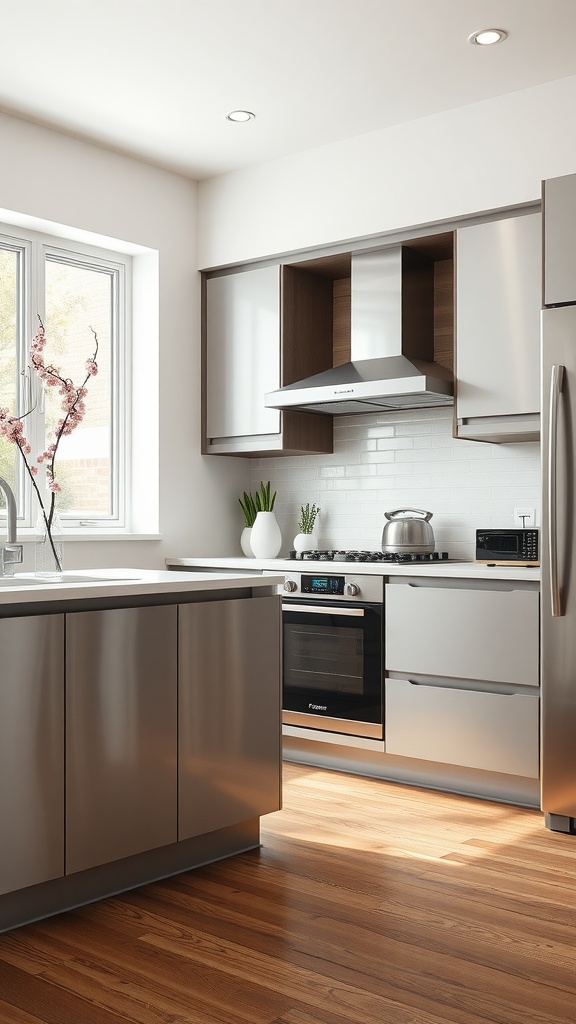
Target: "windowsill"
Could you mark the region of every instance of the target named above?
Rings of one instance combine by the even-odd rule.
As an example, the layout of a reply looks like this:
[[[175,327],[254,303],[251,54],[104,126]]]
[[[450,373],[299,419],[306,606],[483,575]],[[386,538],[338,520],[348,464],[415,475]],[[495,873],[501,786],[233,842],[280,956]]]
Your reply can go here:
[[[164,535],[159,533],[144,533],[113,531],[90,532],[83,530],[74,530],[63,530],[62,535],[63,542],[125,541],[159,541],[164,539]],[[38,536],[34,531],[22,529],[18,531],[17,542],[25,544],[38,541]]]

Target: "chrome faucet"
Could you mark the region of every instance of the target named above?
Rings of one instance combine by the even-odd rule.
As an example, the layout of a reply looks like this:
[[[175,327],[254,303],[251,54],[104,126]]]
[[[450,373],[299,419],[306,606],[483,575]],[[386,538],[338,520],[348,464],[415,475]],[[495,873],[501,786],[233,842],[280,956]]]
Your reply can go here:
[[[0,576],[14,576],[14,565],[23,561],[23,549],[21,544],[17,543],[17,514],[15,496],[10,486],[6,480],[0,477],[0,488],[4,493],[6,498],[7,516],[8,523],[7,530],[7,543],[0,546]]]

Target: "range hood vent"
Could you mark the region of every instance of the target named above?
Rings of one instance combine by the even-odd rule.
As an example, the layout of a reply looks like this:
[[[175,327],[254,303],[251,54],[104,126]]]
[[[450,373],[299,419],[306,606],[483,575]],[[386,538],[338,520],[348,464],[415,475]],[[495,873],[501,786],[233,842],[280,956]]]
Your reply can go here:
[[[266,407],[285,409],[297,409],[334,415],[440,406],[453,404],[453,380],[451,372],[433,361],[434,329],[434,269],[432,261],[405,246],[352,256],[351,285],[351,360],[266,394]]]

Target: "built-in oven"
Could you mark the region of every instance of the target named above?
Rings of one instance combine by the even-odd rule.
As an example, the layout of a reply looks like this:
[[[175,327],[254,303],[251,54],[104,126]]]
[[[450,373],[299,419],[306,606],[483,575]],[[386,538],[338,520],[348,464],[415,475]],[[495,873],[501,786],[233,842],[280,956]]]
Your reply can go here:
[[[283,656],[283,724],[383,740],[383,578],[379,576],[316,572],[288,574],[282,588]]]

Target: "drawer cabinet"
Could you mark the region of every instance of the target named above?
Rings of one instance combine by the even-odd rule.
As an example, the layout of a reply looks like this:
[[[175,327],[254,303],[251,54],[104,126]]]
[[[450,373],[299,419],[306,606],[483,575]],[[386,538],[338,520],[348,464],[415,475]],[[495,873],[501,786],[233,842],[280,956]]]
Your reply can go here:
[[[537,779],[539,767],[538,743],[539,699],[537,695],[492,693],[415,683],[409,680],[388,679],[386,685],[386,749],[387,753]]]
[[[414,578],[391,580],[385,587],[386,642],[385,723],[385,753],[534,779],[539,776],[539,590],[528,584],[483,580],[470,581]]]
[[[491,589],[482,589],[476,584],[472,587],[456,583],[446,586],[428,581],[415,581],[386,585],[386,666],[389,671],[522,685],[539,686],[538,636],[539,632],[539,595],[537,591],[520,589]]]

